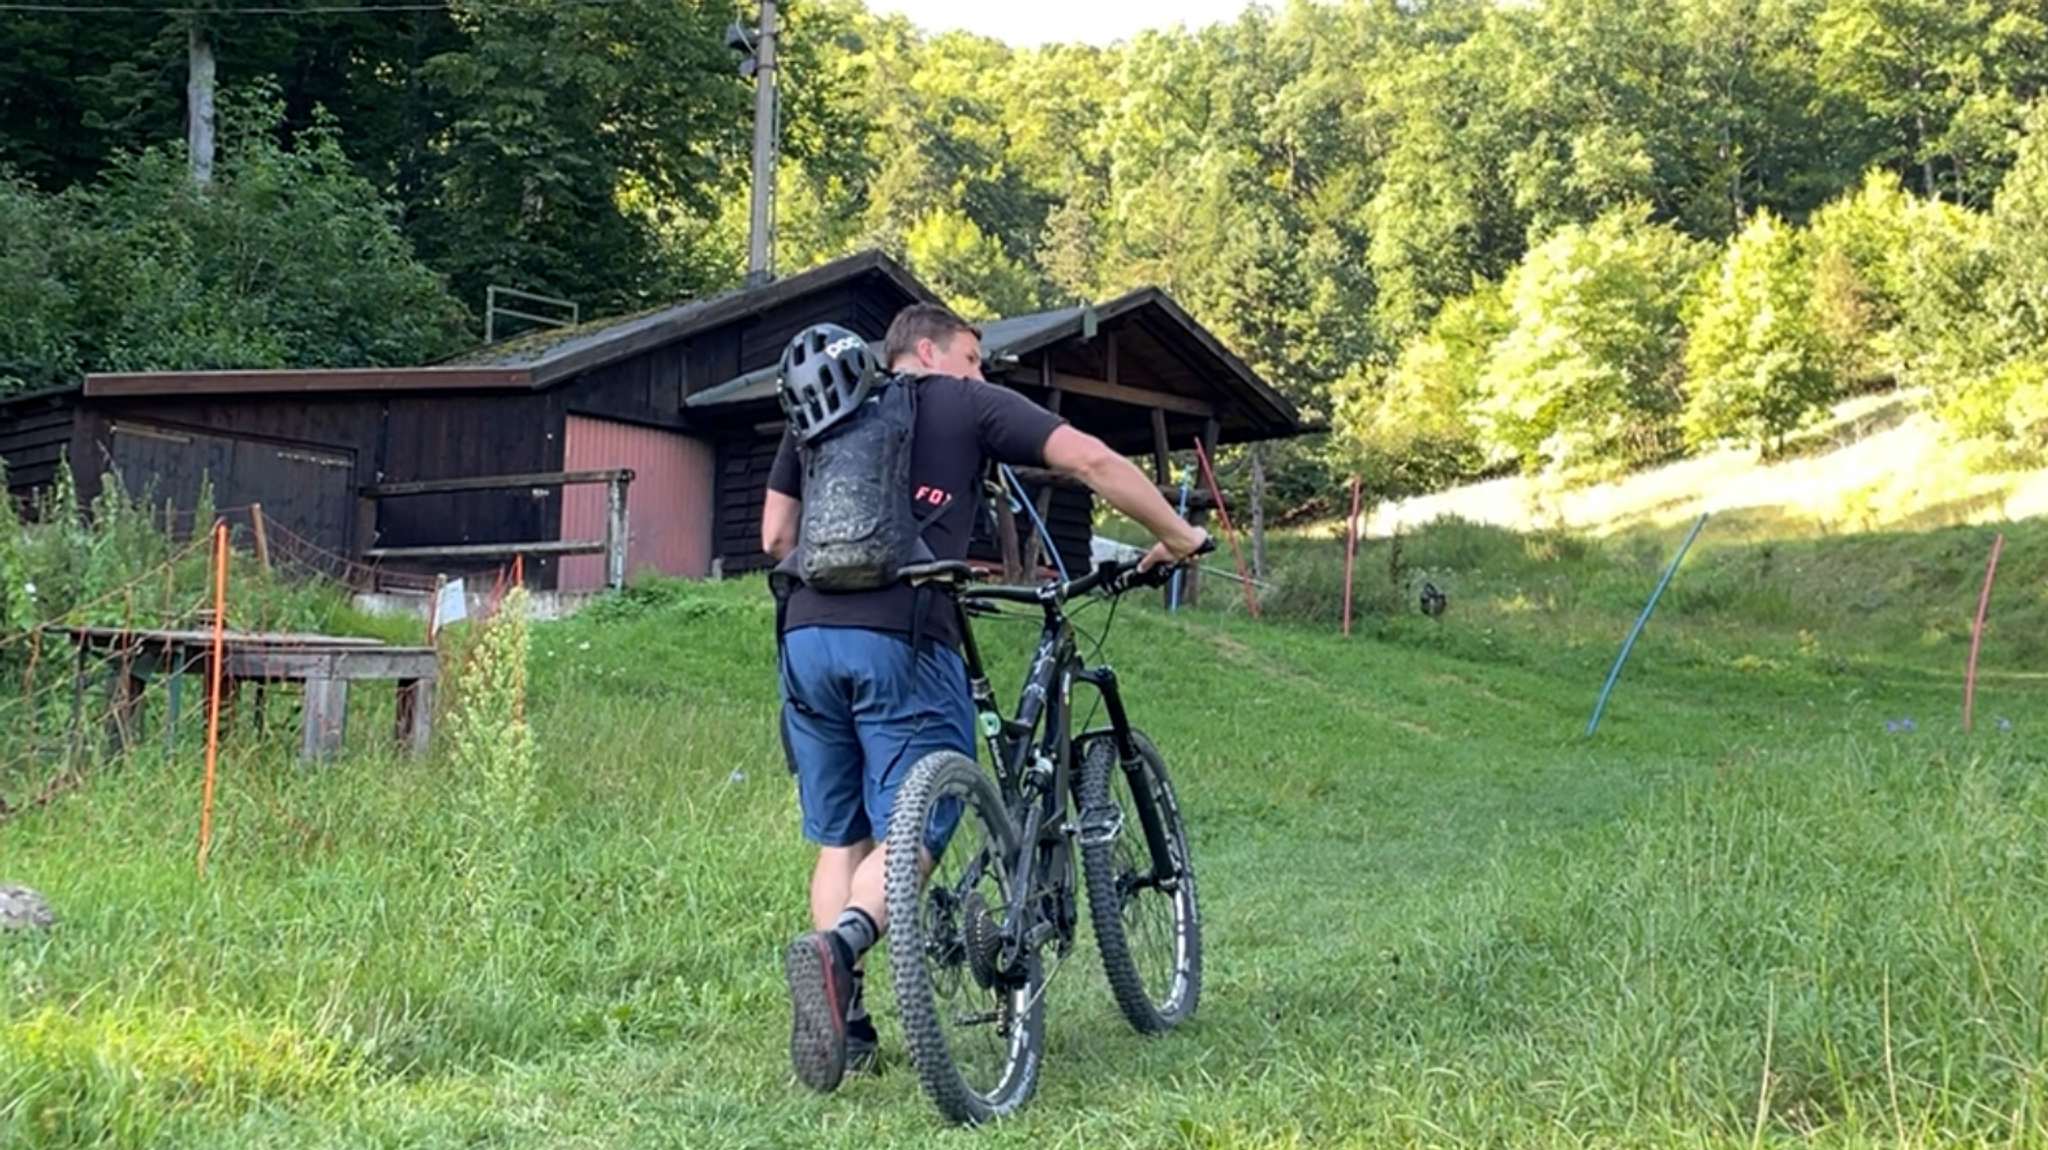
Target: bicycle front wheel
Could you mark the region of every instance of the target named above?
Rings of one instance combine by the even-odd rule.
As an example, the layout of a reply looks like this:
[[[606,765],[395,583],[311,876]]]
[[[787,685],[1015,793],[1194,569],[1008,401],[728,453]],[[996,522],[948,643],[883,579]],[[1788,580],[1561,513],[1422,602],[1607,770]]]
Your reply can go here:
[[[1200,992],[1202,949],[1195,883],[1183,821],[1161,757],[1146,736],[1132,732],[1138,759],[1130,764],[1120,763],[1114,736],[1106,732],[1086,739],[1076,785],[1081,814],[1081,854],[1091,919],[1104,968],[1120,1010],[1133,1027],[1143,1033],[1158,1033],[1174,1026],[1193,1013]]]
[[[1019,860],[1018,833],[994,783],[973,759],[953,752],[936,752],[915,763],[896,795],[887,838],[886,898],[891,975],[908,1051],[926,1093],[949,1120],[972,1125],[1020,1107],[1035,1088],[1043,1039],[1043,973],[1033,949],[1006,946],[1001,927],[1007,914],[1010,877]]]

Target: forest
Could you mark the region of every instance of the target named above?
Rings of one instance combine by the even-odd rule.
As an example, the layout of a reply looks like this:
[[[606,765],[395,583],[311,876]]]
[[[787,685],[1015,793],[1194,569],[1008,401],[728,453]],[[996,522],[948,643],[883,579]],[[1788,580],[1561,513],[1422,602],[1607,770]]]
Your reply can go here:
[[[2007,465],[2048,455],[2048,0],[1285,0],[1208,27],[1149,32],[1102,49],[1075,42],[1022,50],[963,33],[930,34],[850,0],[786,0],[781,7],[774,268],[785,273],[864,247],[884,248],[970,317],[1011,315],[1159,284],[1329,431],[1271,458],[1272,499],[1304,501],[1356,472],[1384,497],[1512,470],[1600,476],[1727,444],[1777,451],[1840,398],[1892,389]],[[85,371],[426,363],[478,344],[488,286],[573,300],[588,319],[733,288],[745,272],[754,87],[725,38],[755,7],[732,0],[29,0],[0,7],[0,394],[74,385]],[[215,61],[220,148],[209,180],[196,181],[185,149],[189,58],[202,41]]]

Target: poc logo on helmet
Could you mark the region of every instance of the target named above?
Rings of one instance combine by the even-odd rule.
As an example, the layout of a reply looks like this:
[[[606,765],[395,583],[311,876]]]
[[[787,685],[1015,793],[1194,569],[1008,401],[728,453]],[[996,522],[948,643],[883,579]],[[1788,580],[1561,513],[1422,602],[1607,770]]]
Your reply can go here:
[[[826,345],[823,350],[823,354],[836,359],[847,350],[857,347],[866,349],[866,342],[856,335],[848,335]]]

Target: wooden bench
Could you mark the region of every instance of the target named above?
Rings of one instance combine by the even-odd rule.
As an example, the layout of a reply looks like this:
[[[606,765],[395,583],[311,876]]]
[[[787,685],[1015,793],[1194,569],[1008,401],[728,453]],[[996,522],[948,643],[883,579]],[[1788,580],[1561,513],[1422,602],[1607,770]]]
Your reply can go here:
[[[414,753],[423,753],[430,743],[438,660],[433,647],[396,647],[371,639],[301,633],[228,631],[222,637],[223,710],[231,706],[239,683],[299,683],[304,691],[298,754],[304,759],[320,759],[336,753],[342,745],[350,683],[360,681],[395,681],[397,692],[394,732],[398,745]],[[210,678],[214,638],[210,630],[69,626],[57,628],[71,638],[77,650],[76,692],[73,703],[74,725],[80,716],[90,657],[97,654],[107,666],[109,741],[118,749],[126,746],[137,724],[142,689],[150,678],[167,678],[166,744],[174,739],[186,674],[196,673],[202,694]]]

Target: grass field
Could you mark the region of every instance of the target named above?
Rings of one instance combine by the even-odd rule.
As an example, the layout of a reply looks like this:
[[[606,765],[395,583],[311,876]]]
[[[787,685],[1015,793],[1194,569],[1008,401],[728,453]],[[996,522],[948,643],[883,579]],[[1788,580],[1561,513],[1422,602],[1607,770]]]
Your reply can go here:
[[[1634,649],[1594,738],[1583,733],[1603,677],[1683,527],[1638,528],[1598,540],[1448,522],[1368,543],[1358,560],[1360,618],[1349,640],[1336,634],[1339,556],[1329,539],[1277,539],[1268,618],[1251,621],[1218,580],[1193,611],[1126,602],[1103,648],[1172,768],[1192,833],[1208,942],[1204,1001],[1184,1030],[1141,1040],[1121,1023],[1087,942],[1055,975],[1041,1091],[1021,1116],[984,1130],[946,1130],[919,1093],[879,993],[887,1066],[827,1098],[806,1094],[789,1075],[779,947],[803,925],[808,862],[775,739],[769,603],[758,581],[653,584],[567,620],[533,626],[522,674],[530,747],[513,738],[509,705],[480,686],[426,763],[386,757],[363,738],[343,762],[307,771],[261,741],[233,741],[222,762],[208,875],[194,875],[200,759],[140,754],[45,808],[0,823],[0,877],[42,889],[63,920],[52,933],[0,938],[0,1144],[11,1147],[1682,1146],[2043,1146],[2048,1135],[2048,523],[2009,524],[1968,735],[1960,730],[1963,671],[1990,528],[1769,540],[1704,534]],[[984,641],[1015,660],[1031,628],[994,622]],[[1424,577],[1452,596],[1440,620],[1410,606]]]

